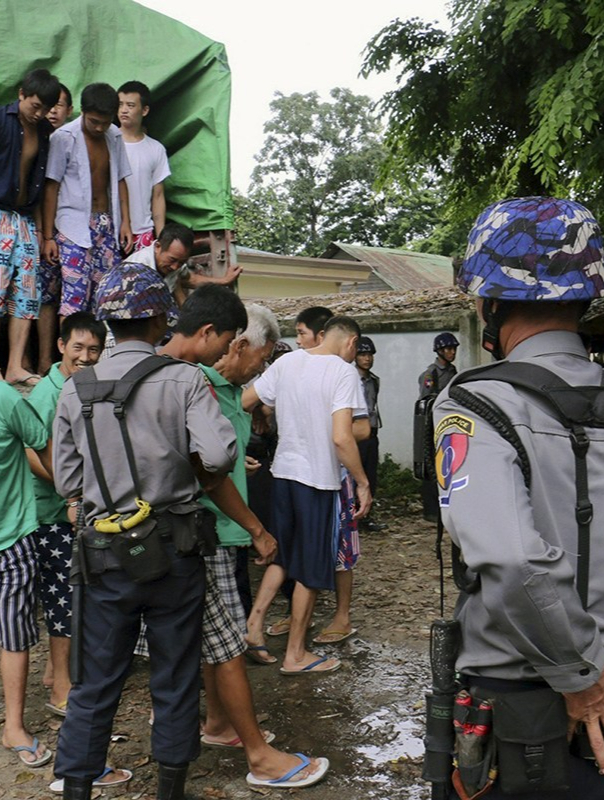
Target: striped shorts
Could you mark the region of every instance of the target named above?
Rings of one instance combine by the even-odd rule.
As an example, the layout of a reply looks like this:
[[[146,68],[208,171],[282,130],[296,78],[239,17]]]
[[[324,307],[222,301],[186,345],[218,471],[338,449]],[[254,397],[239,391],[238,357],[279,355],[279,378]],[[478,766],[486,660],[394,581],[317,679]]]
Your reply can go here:
[[[27,650],[38,642],[39,636],[37,621],[37,595],[36,591],[37,571],[37,560],[35,540],[32,535],[27,535],[10,547],[0,551],[0,646],[7,651],[15,652]]]
[[[219,591],[223,601],[232,619],[245,635],[247,631],[247,618],[240,597],[236,581],[237,547],[233,546],[229,547],[217,546],[216,556],[206,556],[204,560],[208,571],[212,571]]]

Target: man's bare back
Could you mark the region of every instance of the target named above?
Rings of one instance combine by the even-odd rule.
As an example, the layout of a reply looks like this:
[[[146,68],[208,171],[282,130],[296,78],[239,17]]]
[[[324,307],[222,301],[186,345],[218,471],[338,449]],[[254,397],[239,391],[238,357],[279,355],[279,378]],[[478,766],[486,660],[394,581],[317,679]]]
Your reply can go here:
[[[92,212],[107,212],[109,208],[108,189],[109,185],[110,171],[109,151],[104,136],[100,137],[91,137],[84,129],[84,136],[88,153],[90,167],[92,191]]]

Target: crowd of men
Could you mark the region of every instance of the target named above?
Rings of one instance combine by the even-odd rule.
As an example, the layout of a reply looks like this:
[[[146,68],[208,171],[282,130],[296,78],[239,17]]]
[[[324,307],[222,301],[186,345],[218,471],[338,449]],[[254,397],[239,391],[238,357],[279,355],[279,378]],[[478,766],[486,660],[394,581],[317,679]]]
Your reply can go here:
[[[50,641],[49,708],[63,718],[51,787],[69,800],[89,800],[93,786],[128,782],[133,774],[105,763],[113,720],[143,624],[153,706],[151,748],[158,765],[157,800],[183,800],[187,768],[204,744],[245,749],[252,788],[303,788],[319,781],[330,767],[327,758],[285,753],[270,746],[275,734],[258,726],[243,656],[271,665],[265,634],[289,636],[280,674],[297,677],[336,671],[342,662],[307,649],[307,636],[318,591],[336,591],[335,618],[312,642],[342,642],[354,632],[350,618],[352,570],[358,556],[358,524],[370,511],[377,459],[379,379],[370,371],[375,347],[352,319],[315,306],[297,316],[298,351],[277,346],[279,331],[274,314],[187,270],[193,234],[181,226],[166,224],[162,184],[169,171],[164,150],[143,132],[150,99],[143,84],[90,84],[81,94],[81,116],[69,123],[70,92],[43,69],[24,78],[18,101],[0,110],[0,313],[9,316],[9,361],[0,389],[0,661],[6,709],[2,741],[27,767],[43,767],[53,755],[23,724],[29,650],[37,641],[37,579]],[[437,780],[451,799],[472,797],[601,800],[604,792],[604,597],[600,575],[604,550],[602,369],[591,361],[577,330],[590,301],[604,296],[604,254],[601,230],[592,214],[576,201],[531,197],[497,202],[480,214],[457,279],[461,289],[477,297],[485,348],[504,364],[458,374],[452,365],[459,341],[446,332],[435,339],[436,362],[420,378],[420,391],[436,394],[434,440],[438,511],[456,546],[456,575],[461,591],[456,611],[458,681],[450,733],[455,735],[455,772]],[[45,377],[28,370],[27,342],[32,320],[40,319],[41,338],[53,340],[54,312],[58,309],[60,363],[40,350]],[[256,452],[271,461],[269,521],[253,511],[254,478],[264,465],[248,456],[253,414]],[[250,598],[246,569],[250,543],[266,567],[256,598]],[[282,586],[290,600],[290,616],[265,628],[267,609]],[[207,691],[206,720],[199,726],[200,671]],[[110,358],[100,359],[108,330],[114,342]],[[34,385],[27,401],[9,384]]]

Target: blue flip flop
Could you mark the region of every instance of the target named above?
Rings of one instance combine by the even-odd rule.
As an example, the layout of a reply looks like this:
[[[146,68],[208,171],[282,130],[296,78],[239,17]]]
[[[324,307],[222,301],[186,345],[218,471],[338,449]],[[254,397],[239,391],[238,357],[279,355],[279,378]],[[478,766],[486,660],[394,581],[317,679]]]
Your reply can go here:
[[[314,674],[321,674],[335,671],[341,667],[341,662],[337,659],[333,659],[327,656],[324,656],[299,669],[291,670],[281,667],[280,672],[285,675]],[[330,660],[334,660],[336,662],[331,666],[321,670],[317,670],[314,668]]]
[[[35,755],[40,743],[37,737],[34,736],[32,746],[18,746],[6,748],[17,754],[22,763],[27,766],[33,768],[37,768],[46,764],[52,757],[52,752],[47,747],[42,755],[32,761],[28,760],[22,753],[27,752]]]
[[[315,784],[323,778],[329,768],[329,761],[325,758],[318,758],[317,760],[319,767],[315,772],[300,780],[292,780],[295,776],[311,764],[310,758],[301,753],[294,754],[301,759],[301,763],[279,778],[268,780],[255,778],[251,772],[246,776],[247,785],[258,787],[270,787],[301,788]]]

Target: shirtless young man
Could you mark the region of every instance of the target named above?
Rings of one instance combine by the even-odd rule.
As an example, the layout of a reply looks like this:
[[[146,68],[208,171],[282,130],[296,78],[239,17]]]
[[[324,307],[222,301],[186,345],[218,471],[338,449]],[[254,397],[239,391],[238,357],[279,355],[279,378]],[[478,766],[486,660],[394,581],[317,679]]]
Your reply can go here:
[[[5,379],[12,384],[33,384],[40,378],[25,371],[22,362],[32,320],[38,317],[40,305],[38,270],[41,223],[40,200],[52,126],[45,118],[50,108],[57,102],[59,95],[59,81],[43,68],[29,73],[22,82],[18,100],[0,109],[0,316],[9,315],[9,357]]]
[[[92,310],[96,286],[106,271],[121,262],[120,245],[127,254],[133,248],[126,177],[131,173],[120,131],[112,122],[119,105],[117,92],[106,83],[93,83],[84,88],[81,97],[81,116],[56,131],[50,145],[43,210],[44,257],[52,263],[60,263],[62,284],[60,316],[64,317],[76,311]]]

